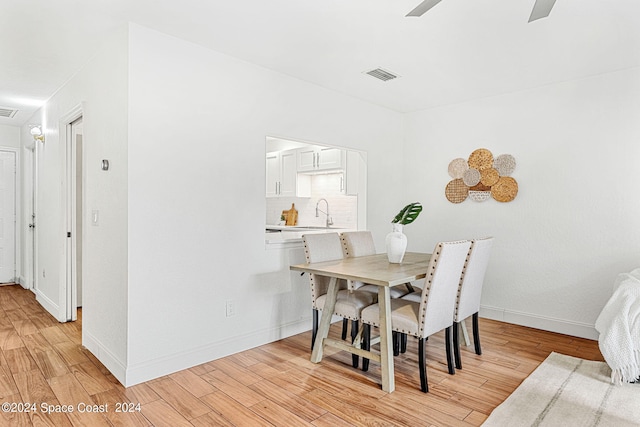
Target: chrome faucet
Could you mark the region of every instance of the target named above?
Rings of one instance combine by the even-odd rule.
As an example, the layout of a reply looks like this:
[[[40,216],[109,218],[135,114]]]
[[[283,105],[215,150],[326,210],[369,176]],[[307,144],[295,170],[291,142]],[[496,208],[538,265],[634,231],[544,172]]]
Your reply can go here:
[[[319,218],[319,212],[326,214],[326,228],[329,228],[333,223],[329,213],[329,206],[328,201],[324,198],[320,198],[322,199],[319,199],[316,205],[316,212],[315,216]],[[326,203],[326,212],[323,211],[319,209],[319,205],[322,200]]]

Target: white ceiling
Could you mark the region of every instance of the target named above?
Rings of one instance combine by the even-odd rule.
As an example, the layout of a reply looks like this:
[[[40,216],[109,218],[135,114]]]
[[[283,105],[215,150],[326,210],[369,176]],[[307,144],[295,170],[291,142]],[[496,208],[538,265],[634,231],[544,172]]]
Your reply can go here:
[[[627,68],[640,66],[640,0],[558,0],[548,18],[527,24],[534,0],[444,0],[420,18],[404,16],[422,0],[179,0],[1,0],[0,5],[0,107],[13,107],[21,110],[14,119],[0,118],[0,124],[23,125],[42,102],[48,98],[84,64],[98,48],[102,39],[119,26],[131,21],[324,87],[402,112],[407,112],[536,87]],[[400,78],[383,82],[362,73],[378,67],[400,74]]]

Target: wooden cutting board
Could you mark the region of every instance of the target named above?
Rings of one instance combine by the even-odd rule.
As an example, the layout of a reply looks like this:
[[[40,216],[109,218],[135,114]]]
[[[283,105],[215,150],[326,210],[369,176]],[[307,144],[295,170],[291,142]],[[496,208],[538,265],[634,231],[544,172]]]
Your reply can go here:
[[[282,214],[285,218],[285,225],[290,226],[297,225],[298,212],[295,208],[295,206],[292,202],[292,206],[290,210],[284,210],[283,209]]]

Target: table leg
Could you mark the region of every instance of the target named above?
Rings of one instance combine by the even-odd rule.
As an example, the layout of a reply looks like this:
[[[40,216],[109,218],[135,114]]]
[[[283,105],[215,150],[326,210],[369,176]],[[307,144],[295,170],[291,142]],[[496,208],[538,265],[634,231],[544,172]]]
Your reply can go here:
[[[333,276],[330,280],[326,297],[325,304],[322,310],[322,314],[314,346],[310,360],[314,363],[318,363],[321,361],[323,354],[324,339],[327,338],[333,314],[334,313],[338,290],[338,279]]]
[[[382,380],[382,390],[388,392],[393,392],[395,388],[394,370],[393,349],[392,339],[391,318],[390,289],[386,286],[380,286],[378,292],[378,298],[380,322],[379,330],[380,334],[381,372]]]
[[[464,343],[464,345],[468,347],[471,344],[468,332],[466,326],[466,320],[462,320],[464,321],[459,322],[459,329],[462,333],[462,337],[463,338],[459,339],[460,343]]]

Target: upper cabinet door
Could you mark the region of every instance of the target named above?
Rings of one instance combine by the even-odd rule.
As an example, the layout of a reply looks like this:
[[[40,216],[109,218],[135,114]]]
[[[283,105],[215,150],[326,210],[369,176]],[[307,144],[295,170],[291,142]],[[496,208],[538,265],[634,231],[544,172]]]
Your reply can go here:
[[[317,156],[317,168],[321,170],[332,169],[340,169],[344,168],[344,150],[339,149],[335,148],[323,147],[318,151]]]
[[[345,150],[329,147],[311,146],[307,148],[298,149],[298,172],[310,172],[337,169],[343,169],[345,161]]]
[[[272,153],[266,153],[266,197],[275,197],[279,195],[280,185],[280,152],[274,152]]]
[[[266,153],[266,197],[310,197],[310,182],[309,177],[298,177],[297,170],[297,150],[289,150],[285,151]]]
[[[298,150],[298,171],[303,172],[316,170],[316,155],[318,150],[317,147],[310,146],[307,148],[302,148]]]
[[[297,196],[297,181],[296,150],[288,151],[281,152],[280,159],[280,189],[279,196],[292,197]]]

